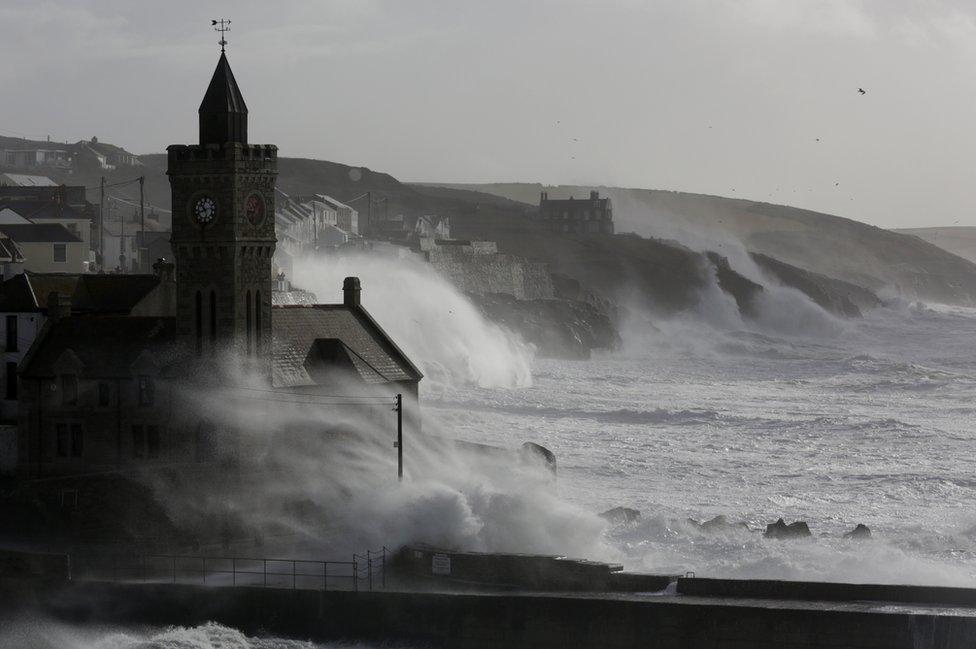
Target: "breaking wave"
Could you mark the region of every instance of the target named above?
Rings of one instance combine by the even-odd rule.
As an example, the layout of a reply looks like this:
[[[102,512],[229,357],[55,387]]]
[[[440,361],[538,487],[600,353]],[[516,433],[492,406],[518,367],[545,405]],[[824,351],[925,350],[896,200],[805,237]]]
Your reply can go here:
[[[465,383],[494,388],[528,387],[532,383],[531,365],[535,350],[517,335],[485,319],[475,306],[449,282],[420,259],[349,253],[325,258],[302,258],[295,261],[293,279],[296,286],[312,291],[320,302],[341,302],[341,286],[345,276],[358,276],[362,280],[362,303],[426,375],[423,387],[427,389]]]

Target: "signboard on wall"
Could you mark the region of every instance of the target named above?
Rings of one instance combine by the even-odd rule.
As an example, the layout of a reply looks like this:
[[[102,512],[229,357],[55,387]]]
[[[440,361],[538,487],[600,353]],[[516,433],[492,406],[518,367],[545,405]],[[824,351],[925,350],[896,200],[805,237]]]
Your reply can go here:
[[[451,560],[450,556],[443,554],[434,554],[432,557],[432,574],[437,575],[451,575]]]

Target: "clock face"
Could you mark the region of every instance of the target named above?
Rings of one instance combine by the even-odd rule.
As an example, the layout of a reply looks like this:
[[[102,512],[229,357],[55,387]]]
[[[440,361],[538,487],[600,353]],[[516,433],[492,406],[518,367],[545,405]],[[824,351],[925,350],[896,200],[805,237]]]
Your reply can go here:
[[[246,217],[251,224],[255,226],[260,225],[264,218],[265,214],[265,203],[262,197],[258,194],[252,194],[246,199],[244,209]]]
[[[201,226],[206,226],[213,223],[217,214],[217,205],[215,199],[209,196],[202,196],[193,203],[193,217],[197,224]]]

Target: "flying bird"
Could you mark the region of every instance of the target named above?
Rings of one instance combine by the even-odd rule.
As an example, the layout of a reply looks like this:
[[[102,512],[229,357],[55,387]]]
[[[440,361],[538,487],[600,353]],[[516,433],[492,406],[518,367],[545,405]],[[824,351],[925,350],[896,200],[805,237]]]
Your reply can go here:
[[[865,89],[859,87],[858,90],[859,94],[864,95],[866,94],[866,90],[863,90]]]

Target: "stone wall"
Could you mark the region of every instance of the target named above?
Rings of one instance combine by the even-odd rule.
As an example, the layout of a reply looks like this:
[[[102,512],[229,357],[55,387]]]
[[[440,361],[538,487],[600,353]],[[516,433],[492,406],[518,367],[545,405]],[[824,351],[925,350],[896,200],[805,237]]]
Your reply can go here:
[[[865,603],[821,605],[769,600],[733,600],[614,594],[560,596],[514,592],[502,594],[458,594],[403,592],[364,593],[154,584],[123,584],[76,582],[57,586],[0,580],[0,618],[26,612],[68,622],[117,625],[194,626],[212,621],[242,630],[246,634],[327,641],[340,639],[452,648],[534,648],[595,647],[619,649],[709,647],[719,649],[846,647],[898,649],[973,647],[976,642],[976,614],[970,609],[915,608]]]
[[[463,292],[481,295],[500,293],[511,295],[519,299],[543,299],[553,297],[554,292],[547,265],[540,262],[530,262],[507,255],[440,255],[430,260],[431,265],[440,273],[446,277]]]

